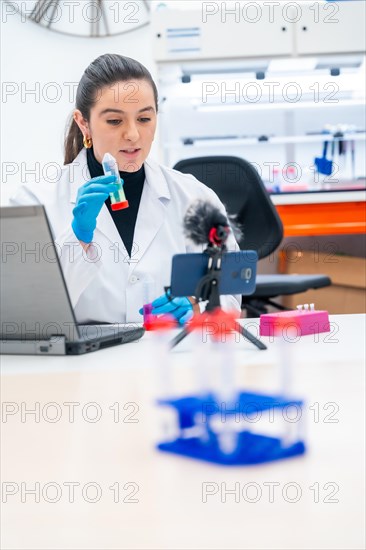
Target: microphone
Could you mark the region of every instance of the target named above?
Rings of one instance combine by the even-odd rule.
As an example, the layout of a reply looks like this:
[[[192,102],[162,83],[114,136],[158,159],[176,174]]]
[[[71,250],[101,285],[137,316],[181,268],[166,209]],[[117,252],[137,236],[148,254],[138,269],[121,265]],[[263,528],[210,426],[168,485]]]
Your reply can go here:
[[[230,231],[229,223],[225,215],[216,207],[210,203],[202,200],[198,200],[191,204],[186,213],[183,221],[185,236],[190,239],[196,244],[205,244],[209,243],[216,246],[222,246],[226,241]]]

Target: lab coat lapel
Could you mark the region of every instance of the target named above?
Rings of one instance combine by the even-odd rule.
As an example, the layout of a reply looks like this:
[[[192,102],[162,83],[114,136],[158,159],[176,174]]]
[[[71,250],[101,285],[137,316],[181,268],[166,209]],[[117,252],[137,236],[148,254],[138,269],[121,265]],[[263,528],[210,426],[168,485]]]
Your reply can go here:
[[[167,205],[170,199],[170,194],[167,182],[158,164],[148,159],[144,164],[146,177],[140,203],[139,210],[136,222],[134,236],[134,243],[130,261],[130,268],[129,273],[131,273],[139,262],[154,239],[165,220]]]

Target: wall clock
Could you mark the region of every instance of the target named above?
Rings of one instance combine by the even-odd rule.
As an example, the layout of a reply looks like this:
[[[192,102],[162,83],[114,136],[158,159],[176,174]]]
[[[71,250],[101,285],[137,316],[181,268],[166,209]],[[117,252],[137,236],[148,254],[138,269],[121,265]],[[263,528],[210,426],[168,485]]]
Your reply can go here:
[[[10,9],[20,12],[23,23],[31,21],[53,31],[76,36],[87,37],[105,37],[130,32],[149,24],[150,16],[150,0],[25,0],[7,0]]]

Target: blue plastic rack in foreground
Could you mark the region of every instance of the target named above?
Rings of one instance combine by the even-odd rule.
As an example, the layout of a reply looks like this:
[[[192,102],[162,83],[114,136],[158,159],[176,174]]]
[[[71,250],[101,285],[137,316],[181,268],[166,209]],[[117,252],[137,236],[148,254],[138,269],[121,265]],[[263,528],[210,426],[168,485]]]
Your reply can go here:
[[[218,402],[210,395],[201,397],[191,396],[178,399],[165,399],[157,401],[161,405],[174,407],[178,415],[179,427],[181,431],[186,429],[197,428],[202,431],[205,437],[179,437],[173,441],[163,442],[157,445],[160,450],[223,465],[246,465],[257,464],[281,459],[303,454],[305,450],[305,443],[299,439],[287,444],[284,438],[277,438],[264,435],[245,430],[237,433],[235,448],[229,453],[225,452],[220,448],[218,436],[212,429],[210,420],[214,415],[221,414]],[[234,410],[225,409],[225,416],[231,417],[241,411],[257,413],[271,409],[284,409],[292,406],[297,408],[301,413],[301,419],[303,402],[291,400],[284,398],[245,392],[239,394]]]

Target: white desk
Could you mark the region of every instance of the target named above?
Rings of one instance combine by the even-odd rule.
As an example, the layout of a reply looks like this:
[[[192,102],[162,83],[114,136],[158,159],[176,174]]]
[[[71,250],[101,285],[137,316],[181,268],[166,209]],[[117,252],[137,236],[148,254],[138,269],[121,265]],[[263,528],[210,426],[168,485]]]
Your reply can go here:
[[[13,482],[19,491],[2,504],[2,548],[7,549],[259,549],[364,549],[364,349],[365,315],[331,317],[337,332],[331,335],[321,334],[317,343],[311,335],[293,345],[293,390],[306,401],[308,453],[301,457],[254,467],[221,467],[155,451],[153,443],[156,428],[152,401],[154,379],[148,337],[139,342],[78,357],[2,357],[2,401],[19,405],[19,412],[2,420],[2,485],[4,497],[5,482]],[[238,376],[250,386],[265,389],[270,386],[275,370],[276,355],[273,343],[267,351],[259,351],[243,341],[240,345]],[[178,382],[187,378],[185,372],[192,356],[187,350],[191,342],[186,341],[172,353]],[[38,402],[41,411],[39,424],[30,415],[21,420],[21,402],[33,409]],[[39,482],[40,503],[20,489],[23,481],[27,490]],[[82,406],[86,418],[92,419],[98,409],[84,404],[97,402],[103,417],[96,423],[86,421],[81,413]],[[229,489],[240,488],[239,503],[231,493],[224,503],[221,482]],[[202,502],[204,483],[212,483],[219,491]],[[67,402],[80,403],[75,409],[75,421],[70,423]],[[68,482],[80,483],[75,488],[74,502],[70,503]],[[97,487],[102,493],[98,503],[87,502],[82,496],[82,488],[88,500],[95,498]],[[56,402],[62,415],[58,422],[51,422],[58,410],[50,402]],[[112,421],[119,402],[120,423]],[[57,503],[48,502],[57,496],[57,486],[62,492]],[[120,490],[119,502],[115,503],[117,482]],[[274,483],[274,495],[270,495],[269,483]],[[122,502],[130,499],[138,502]]]

